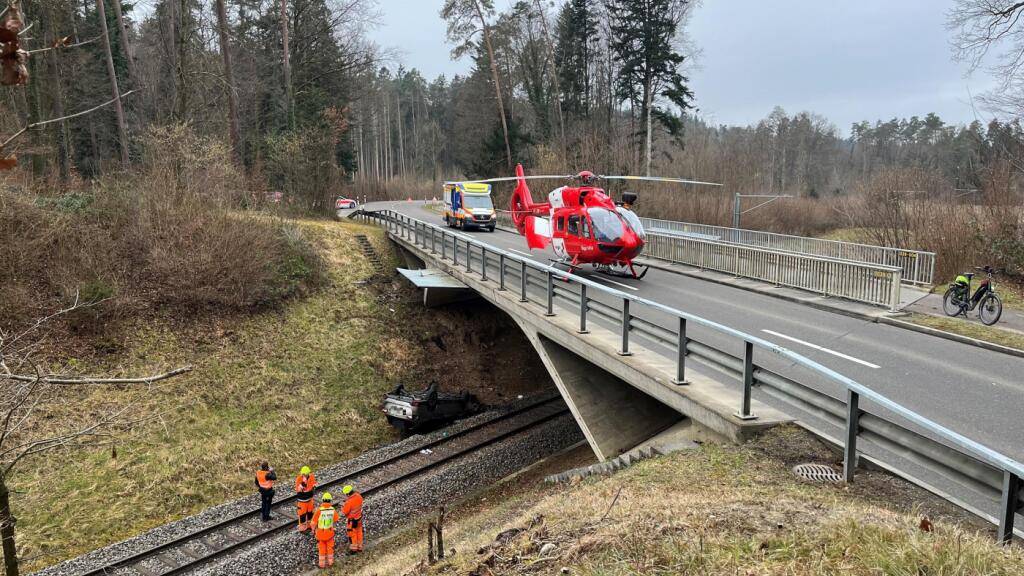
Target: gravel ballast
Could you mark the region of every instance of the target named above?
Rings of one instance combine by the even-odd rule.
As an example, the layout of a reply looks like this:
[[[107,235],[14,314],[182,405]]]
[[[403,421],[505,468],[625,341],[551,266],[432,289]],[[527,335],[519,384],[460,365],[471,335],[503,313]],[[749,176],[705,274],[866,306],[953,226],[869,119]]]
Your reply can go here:
[[[548,456],[559,452],[578,442],[584,437],[570,414],[566,414],[516,436],[509,438],[368,497],[364,505],[365,536],[368,546],[375,539],[411,520],[416,516],[459,501],[468,494],[485,487]],[[291,574],[304,572],[314,567],[317,560],[315,542],[309,534],[288,533],[272,540],[261,542],[225,561],[208,565],[195,573],[212,576],[247,576],[255,573],[274,574]],[[345,539],[340,529],[337,544],[337,562],[344,562]]]
[[[454,495],[464,494],[466,490],[480,487],[577,441],[581,434],[572,419],[568,418],[566,429],[534,442],[535,431],[506,440],[482,450],[480,454],[490,454],[495,461],[485,465],[471,465],[482,456],[474,454],[434,469],[418,482],[437,486],[430,490],[420,486],[420,496],[410,496],[422,510],[430,509]],[[166,543],[217,523],[225,518],[258,509],[260,499],[254,494],[206,510],[193,516],[161,526],[132,538],[97,550],[36,572],[39,576],[69,576],[83,574],[147,549]],[[226,560],[212,564],[202,573],[217,574],[250,574],[257,570],[271,574],[289,573],[315,555],[315,545],[297,533],[287,533],[254,544],[244,551]],[[523,400],[509,407],[480,414],[433,433],[414,436],[405,440],[374,449],[352,459],[316,471],[318,478],[327,481],[343,477],[364,466],[386,460],[397,454],[494,418],[517,407],[538,400],[534,398]],[[392,490],[400,491],[413,482],[407,482],[367,499],[367,542],[396,524],[396,520],[385,511],[393,507],[386,503]],[[280,471],[282,477],[275,500],[292,495],[290,472]],[[416,511],[404,508],[401,516],[406,517]],[[126,567],[116,573],[138,574]],[[558,419],[539,427],[544,429],[564,419]],[[529,444],[529,449],[518,447],[516,443]],[[152,568],[167,570],[158,564]],[[384,503],[378,511],[378,502]],[[424,491],[435,493],[434,497]]]

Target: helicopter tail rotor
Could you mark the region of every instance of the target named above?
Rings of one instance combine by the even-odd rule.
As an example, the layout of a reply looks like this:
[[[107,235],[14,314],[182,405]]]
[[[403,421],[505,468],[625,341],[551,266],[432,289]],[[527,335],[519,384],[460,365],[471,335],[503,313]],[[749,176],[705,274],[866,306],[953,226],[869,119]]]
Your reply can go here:
[[[520,234],[524,233],[526,229],[528,217],[530,216],[534,204],[531,193],[526,182],[523,168],[521,164],[517,164],[516,171],[517,185],[512,195],[510,203],[510,210],[512,219]]]

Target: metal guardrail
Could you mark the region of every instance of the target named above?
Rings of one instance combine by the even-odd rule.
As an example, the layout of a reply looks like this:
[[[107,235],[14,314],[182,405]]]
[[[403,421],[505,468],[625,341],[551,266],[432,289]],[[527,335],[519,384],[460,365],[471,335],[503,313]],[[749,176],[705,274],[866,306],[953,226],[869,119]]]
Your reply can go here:
[[[898,311],[901,297],[902,269],[898,267],[865,263],[768,248],[762,248],[712,239],[715,237],[698,238],[695,232],[681,232],[659,233],[648,229],[644,255],[649,257],[776,284],[885,307],[894,312]],[[509,212],[498,211],[498,226],[514,229]]]
[[[679,235],[667,235],[648,232],[644,255],[651,257],[731,274],[738,277],[749,278],[871,304],[885,306],[894,313],[899,310],[902,269],[896,267],[862,263],[695,238]]]
[[[754,387],[796,408],[808,412],[845,431],[842,438],[845,481],[853,482],[859,452],[868,453],[858,444],[864,440],[886,452],[946,478],[998,504],[998,541],[1005,543],[1012,541],[1015,514],[1024,508],[1024,465],[979,443],[930,420],[822,364],[760,338],[653,301],[632,295],[508,252],[453,231],[389,210],[373,212],[361,211],[357,216],[384,226],[395,235],[455,267],[464,266],[467,273],[478,273],[482,282],[494,283],[499,291],[511,290],[524,306],[539,305],[546,315],[571,314],[578,320],[578,333],[589,334],[588,323],[592,317],[616,330],[621,340],[619,355],[630,355],[631,335],[675,350],[676,371],[673,382],[685,386],[685,365],[689,358],[733,376],[742,383],[743,391],[737,417],[743,419],[757,418],[751,411],[751,398]],[[755,363],[755,349],[792,363],[842,387],[846,398],[836,398]],[[688,326],[700,326],[742,343],[744,352],[739,357],[689,337]],[[636,315],[641,311],[668,315],[673,320],[668,328]],[[916,432],[907,426],[915,426],[930,436]],[[874,454],[872,458],[884,460],[887,456]],[[556,300],[566,304],[556,308]]]
[[[512,220],[511,216],[511,212],[503,210],[496,210],[497,221],[497,226],[508,229],[516,230],[515,224]]]
[[[648,218],[640,218],[649,233],[663,231],[701,235],[708,238],[715,238],[720,241],[850,261],[895,267],[902,269],[901,282],[913,285],[931,285],[934,281],[935,253],[929,252],[789,235],[767,232]]]

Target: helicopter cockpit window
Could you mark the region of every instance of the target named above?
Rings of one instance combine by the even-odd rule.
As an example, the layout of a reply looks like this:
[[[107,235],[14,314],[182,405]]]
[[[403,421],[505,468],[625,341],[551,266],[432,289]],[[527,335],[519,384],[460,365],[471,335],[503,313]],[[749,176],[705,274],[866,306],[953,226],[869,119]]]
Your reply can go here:
[[[568,217],[568,233],[577,236],[579,236],[580,215],[572,215]]]
[[[623,236],[624,230],[623,223],[617,215],[609,210],[604,208],[589,208],[588,211],[596,239],[600,242],[616,242]]]
[[[623,207],[617,207],[616,210],[626,221],[629,225],[641,239],[645,239],[646,235],[641,221],[635,213]]]

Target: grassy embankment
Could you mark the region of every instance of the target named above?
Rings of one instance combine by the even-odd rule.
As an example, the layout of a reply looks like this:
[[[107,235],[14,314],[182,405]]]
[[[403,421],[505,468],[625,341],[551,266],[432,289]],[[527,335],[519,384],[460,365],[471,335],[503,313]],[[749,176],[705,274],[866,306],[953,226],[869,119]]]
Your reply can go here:
[[[375,272],[355,249],[352,234],[364,233],[383,245],[379,230],[354,224],[304,222],[300,228],[323,249],[329,264],[330,285],[307,297],[286,302],[279,309],[194,323],[158,317],[127,325],[119,351],[71,360],[81,373],[152,373],[168,366],[194,364],[194,372],[153,389],[151,420],[109,446],[46,456],[20,468],[13,482],[23,556],[36,558],[30,565],[37,567],[110,543],[251,491],[251,474],[258,459],[267,458],[276,465],[284,481],[301,465],[319,466],[342,460],[393,437],[377,409],[382,392],[400,375],[414,348],[393,327],[394,308],[402,302],[385,303],[369,286],[358,284]],[[77,399],[72,408],[85,413],[130,397],[131,391],[98,388]]]
[[[446,545],[457,553],[433,567],[425,566],[424,526],[419,524],[370,552],[356,566],[344,565],[332,573],[365,576],[446,574],[465,576],[570,574],[580,576],[712,574],[862,575],[887,574],[959,574],[1024,575],[1024,552],[1020,547],[1002,548],[995,544],[987,527],[922,491],[880,473],[861,472],[852,486],[810,484],[797,480],[789,470],[794,464],[808,461],[833,462],[836,457],[800,429],[789,427],[774,430],[744,446],[706,445],[699,450],[646,461],[610,477],[594,478],[570,486],[549,486],[532,477],[520,478],[462,504],[452,515],[445,533]],[[923,516],[930,516],[931,532],[920,529]]]

